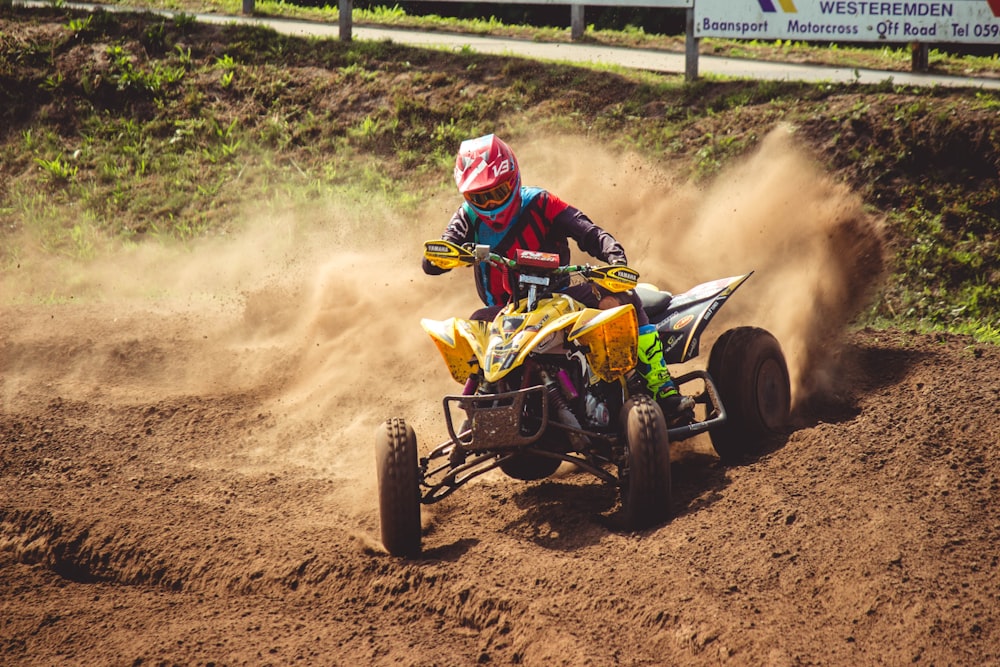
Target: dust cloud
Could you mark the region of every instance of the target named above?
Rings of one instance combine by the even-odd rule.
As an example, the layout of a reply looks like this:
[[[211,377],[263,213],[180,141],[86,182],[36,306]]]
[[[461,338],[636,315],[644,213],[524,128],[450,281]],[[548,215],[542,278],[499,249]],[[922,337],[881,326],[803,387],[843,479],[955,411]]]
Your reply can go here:
[[[225,465],[269,470],[291,465],[354,483],[339,485],[343,493],[358,494],[358,503],[370,508],[373,483],[372,433],[376,425],[392,415],[408,418],[424,451],[444,438],[440,396],[457,390],[418,319],[466,315],[479,305],[468,269],[430,278],[420,271],[421,241],[439,236],[459,200],[446,194],[430,199],[419,213],[407,217],[378,202],[334,201],[308,208],[272,209],[239,233],[180,248],[146,243],[84,263],[24,252],[19,267],[6,272],[1,295],[3,308],[38,309],[23,331],[4,332],[8,358],[0,361],[0,391],[6,404],[36,381],[57,385],[64,395],[99,401],[103,392],[118,392],[146,405],[184,395],[245,396],[248,410],[267,416],[266,427],[248,431],[246,443],[231,443]],[[668,168],[573,137],[512,138],[527,184],[543,186],[582,209],[621,240],[644,280],[678,293],[705,280],[756,271],[722,311],[726,319],[709,327],[712,336],[735,324],[754,324],[771,330],[783,344],[799,396],[822,389],[823,353],[859,308],[881,268],[878,228],[854,195],[818,170],[787,128],[778,128],[762,141],[759,150],[706,185],[678,182]]]
[[[805,148],[797,143],[793,128],[782,125],[771,131],[752,154],[721,172],[706,185],[680,181],[667,165],[652,164],[634,155],[612,151],[581,139],[562,138],[553,143],[517,147],[526,182],[541,182],[615,235],[627,249],[630,265],[641,273],[641,280],[677,294],[699,283],[754,271],[754,275],[733,296],[707,330],[701,348],[706,352],[696,365],[706,365],[708,345],[727,328],[743,325],[760,326],[772,332],[780,342],[788,360],[795,401],[802,401],[836,386],[837,378],[829,365],[839,337],[864,305],[881,278],[883,266],[881,221],[865,212],[861,198],[820,170]]]

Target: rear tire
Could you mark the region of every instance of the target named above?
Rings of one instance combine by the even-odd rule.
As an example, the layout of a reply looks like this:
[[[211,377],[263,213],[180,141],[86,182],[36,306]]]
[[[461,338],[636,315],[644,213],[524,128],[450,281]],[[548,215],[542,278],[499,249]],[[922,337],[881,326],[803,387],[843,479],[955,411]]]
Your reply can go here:
[[[411,557],[419,555],[421,548],[421,532],[419,474],[416,437],[413,430],[403,419],[393,418],[380,425],[376,433],[376,456],[380,511],[381,536],[383,544],[389,553],[396,556]]]
[[[626,460],[621,473],[621,501],[625,527],[631,530],[644,529],[663,522],[670,517],[671,487],[670,450],[666,424],[661,410],[652,398],[644,395],[638,395],[629,400],[622,408],[623,422],[626,441]]]
[[[708,371],[717,386],[728,417],[726,424],[710,430],[710,437],[714,448],[724,464],[738,463],[746,456],[758,455],[765,444],[784,432],[789,423],[791,390],[786,362],[780,345],[773,335],[763,329],[752,327],[738,327],[725,332],[714,344],[709,358]]]

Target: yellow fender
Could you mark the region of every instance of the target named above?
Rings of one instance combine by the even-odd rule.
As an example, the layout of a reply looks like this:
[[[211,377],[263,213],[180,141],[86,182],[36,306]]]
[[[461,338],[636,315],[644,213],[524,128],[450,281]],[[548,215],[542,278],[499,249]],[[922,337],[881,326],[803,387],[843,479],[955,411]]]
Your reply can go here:
[[[444,321],[433,320],[425,318],[421,320],[421,326],[431,337],[442,356],[453,378],[459,383],[463,383],[473,374],[479,370],[479,360],[485,351],[487,338],[486,330],[487,323],[452,317]]]
[[[606,310],[588,308],[564,313],[546,324],[519,350],[515,362],[505,369],[486,369],[485,376],[488,381],[496,381],[521,364],[551,334],[568,328],[567,341],[577,341],[584,346],[593,375],[599,380],[615,382],[636,365],[638,328],[635,310],[631,303]],[[480,360],[485,359],[489,340],[490,323],[452,317],[446,320],[421,319],[421,326],[430,335],[454,379],[461,384],[480,369]],[[561,295],[565,301],[573,301]]]
[[[588,349],[587,356],[593,373],[598,379],[608,382],[614,382],[634,367],[637,362],[638,329],[637,318],[634,308],[631,303],[606,310],[588,309],[581,313],[574,327],[567,336],[568,341],[577,341]]]

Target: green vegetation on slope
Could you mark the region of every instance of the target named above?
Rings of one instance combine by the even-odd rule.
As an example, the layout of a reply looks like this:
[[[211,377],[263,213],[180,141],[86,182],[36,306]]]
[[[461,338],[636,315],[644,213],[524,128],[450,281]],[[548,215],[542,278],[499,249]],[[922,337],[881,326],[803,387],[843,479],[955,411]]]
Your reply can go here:
[[[868,316],[951,328],[991,338],[1000,330],[1000,278],[995,268],[1000,232],[1000,96],[976,90],[912,89],[886,82],[877,86],[731,81],[684,82],[680,77],[606,70],[405,47],[397,44],[294,39],[260,27],[201,25],[184,13],[169,19],[149,14],[80,13],[58,8],[30,10],[0,4],[0,95],[8,102],[0,112],[2,122],[0,208],[5,239],[22,231],[44,250],[84,258],[108,238],[128,243],[191,238],[227,232],[246,201],[293,200],[304,204],[360,191],[407,209],[444,186],[455,146],[463,137],[494,130],[509,136],[530,127],[585,134],[689,165],[689,177],[705,179],[752,148],[777,122],[791,122],[831,172],[850,184],[889,224],[891,275]],[[0,271],[16,264],[22,245],[5,242],[0,251]]]

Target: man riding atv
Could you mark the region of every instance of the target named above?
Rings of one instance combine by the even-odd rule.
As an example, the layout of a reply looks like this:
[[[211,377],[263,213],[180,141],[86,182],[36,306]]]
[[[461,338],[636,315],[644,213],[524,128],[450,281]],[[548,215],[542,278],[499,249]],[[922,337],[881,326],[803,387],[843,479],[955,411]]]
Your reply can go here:
[[[752,271],[703,283],[676,295],[638,281],[619,242],[576,209],[541,188],[522,187],[517,162],[509,147],[492,134],[462,143],[455,166],[456,185],[466,200],[452,218],[441,239],[424,242],[424,270],[432,276],[457,267],[471,267],[484,305],[471,318],[421,319],[421,325],[440,353],[453,380],[465,385],[461,394],[444,396],[441,404],[449,438],[420,456],[415,430],[402,416],[391,417],[377,427],[375,443],[382,542],[390,554],[411,558],[420,555],[422,536],[421,505],[439,502],[472,480],[497,468],[508,477],[526,482],[546,479],[566,463],[613,486],[619,493],[621,526],[640,531],[666,522],[671,512],[671,443],[707,433],[722,462],[740,461],[783,432],[789,416],[790,386],[786,363],[778,341],[763,328],[742,325],[723,332],[712,344],[707,366],[671,379],[665,363],[684,364],[701,354],[701,334],[733,292],[752,275]],[[569,238],[606,266],[570,264]],[[686,397],[677,390],[692,384],[703,389]]]
[[[568,264],[570,257],[569,238],[573,238],[581,250],[608,264],[627,265],[624,248],[612,235],[597,225],[581,211],[542,188],[523,186],[516,157],[509,145],[492,134],[461,142],[454,170],[455,183],[465,200],[452,217],[441,238],[459,245],[470,243],[489,246],[492,252],[514,259],[517,249],[557,253],[562,264]],[[615,294],[591,282],[564,286],[560,291],[588,307],[604,309],[631,303],[638,319],[638,363],[636,368],[669,421],[691,413],[695,404],[691,398],[680,394],[666,366],[661,339],[649,320],[635,291]],[[511,293],[509,278],[505,269],[489,263],[481,263],[475,271],[477,290],[485,306],[471,315],[470,319],[492,321],[509,300]],[[423,271],[430,275],[438,275],[449,270],[437,267],[424,258]]]

